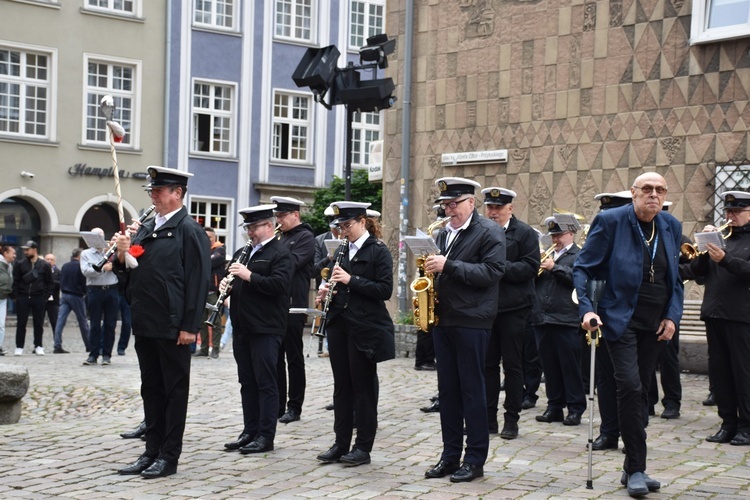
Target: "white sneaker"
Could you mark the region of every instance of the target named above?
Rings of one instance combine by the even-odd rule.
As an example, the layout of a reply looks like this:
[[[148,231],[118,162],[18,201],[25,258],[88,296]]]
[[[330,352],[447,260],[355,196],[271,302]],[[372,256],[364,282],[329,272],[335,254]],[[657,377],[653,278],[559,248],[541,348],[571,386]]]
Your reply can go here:
[[[35,347],[34,352],[37,355],[45,356],[43,355],[45,355],[43,347],[39,346],[36,346],[38,347]]]
[[[23,348],[16,348],[14,354],[15,356],[19,356],[23,355]]]

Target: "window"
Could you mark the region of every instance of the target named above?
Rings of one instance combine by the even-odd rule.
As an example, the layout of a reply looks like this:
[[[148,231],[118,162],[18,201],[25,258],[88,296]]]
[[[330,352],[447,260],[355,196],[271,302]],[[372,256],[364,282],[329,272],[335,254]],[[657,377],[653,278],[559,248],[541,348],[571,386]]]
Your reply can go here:
[[[197,198],[193,197],[190,204],[190,215],[203,227],[210,227],[214,228],[218,240],[226,244],[229,233],[230,222],[228,213],[231,213],[231,202]]]
[[[308,143],[308,136],[311,124],[311,100],[309,96],[304,95],[275,92],[274,99],[272,145],[272,159],[301,163],[309,163],[310,153]]]
[[[194,0],[194,24],[212,28],[227,29],[234,29],[235,9],[235,0]]]
[[[313,41],[313,0],[276,0],[275,11],[275,33],[276,37],[298,40],[309,41]]]
[[[355,51],[366,45],[366,39],[371,36],[384,32],[384,0],[351,0],[349,48]]]
[[[370,143],[381,139],[381,118],[380,113],[370,112],[356,112],[353,117],[352,130],[352,166],[359,168],[368,168],[370,161]]]
[[[86,0],[86,8],[93,10],[107,11],[114,14],[134,16],[139,14],[140,0]]]
[[[4,46],[0,45],[0,135],[42,139],[50,139],[51,110],[54,104],[51,100],[53,85],[52,53]]]
[[[750,0],[694,0],[691,25],[691,44],[704,43],[750,36]]]
[[[126,133],[121,144],[132,147],[136,146],[134,126],[135,122],[137,87],[137,73],[140,66],[139,63],[111,62],[92,57],[87,59],[86,66],[85,103],[85,119],[84,144],[89,145],[109,144],[108,132],[106,125],[106,118],[100,113],[100,102],[103,96],[112,95],[114,99],[116,108],[114,120],[124,128]]]
[[[193,87],[193,93],[191,147],[191,153],[205,153],[229,156],[233,154],[234,103],[234,87],[230,85],[223,85],[209,82],[195,81]]]
[[[746,191],[750,190],[750,166],[737,162],[720,165],[716,165],[715,170],[715,175],[713,181],[714,191],[708,201],[713,206],[713,210],[709,218],[717,226],[723,224],[724,212],[722,209],[723,203],[719,196],[726,191]]]

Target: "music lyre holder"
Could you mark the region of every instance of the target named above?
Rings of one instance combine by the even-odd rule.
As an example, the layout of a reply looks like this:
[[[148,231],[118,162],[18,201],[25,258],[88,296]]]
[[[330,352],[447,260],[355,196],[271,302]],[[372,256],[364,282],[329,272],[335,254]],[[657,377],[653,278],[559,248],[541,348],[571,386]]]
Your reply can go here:
[[[587,331],[586,338],[591,348],[590,375],[589,379],[590,383],[588,399],[589,399],[589,408],[588,449],[588,473],[586,485],[586,489],[593,489],[593,429],[594,411],[595,363],[596,347],[600,340],[601,336],[601,328],[598,328],[594,331]],[[604,292],[606,284],[606,280],[589,280],[586,285],[587,294],[592,303],[593,311],[598,314],[598,304]],[[591,322],[592,326],[598,326],[597,322],[594,318]]]

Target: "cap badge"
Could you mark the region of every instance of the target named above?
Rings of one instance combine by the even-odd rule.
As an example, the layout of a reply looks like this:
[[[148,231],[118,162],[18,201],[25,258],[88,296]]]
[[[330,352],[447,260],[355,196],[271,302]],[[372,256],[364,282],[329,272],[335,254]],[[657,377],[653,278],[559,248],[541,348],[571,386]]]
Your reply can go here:
[[[333,205],[332,208],[334,215],[338,216],[340,214],[339,207],[337,205]]]
[[[492,189],[490,192],[490,196],[494,198],[496,198],[500,197],[501,194],[499,189]]]
[[[725,196],[725,202],[727,202],[731,203],[735,201],[735,196],[731,194],[729,194]]]
[[[448,186],[446,182],[444,181],[440,181],[438,184],[438,186],[441,192],[443,192],[447,191]]]

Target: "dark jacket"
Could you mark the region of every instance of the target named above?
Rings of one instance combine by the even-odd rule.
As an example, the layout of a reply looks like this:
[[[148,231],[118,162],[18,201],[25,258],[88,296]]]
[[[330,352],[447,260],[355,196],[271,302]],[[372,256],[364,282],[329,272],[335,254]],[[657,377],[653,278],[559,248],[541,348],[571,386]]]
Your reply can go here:
[[[54,305],[59,306],[60,302],[61,278],[61,271],[57,266],[51,267],[50,265],[53,282],[53,287],[51,295],[52,299],[51,303]]]
[[[253,254],[246,266],[252,272],[250,282],[234,277],[230,297],[230,316],[235,335],[285,335],[289,305],[290,285],[294,268],[293,257],[285,246],[278,239],[274,238]],[[238,250],[233,258],[238,258],[242,250]]]
[[[303,223],[282,234],[280,240],[283,245],[290,251],[294,262],[294,267],[290,293],[290,307],[307,308],[309,303],[310,280],[313,274],[314,260],[316,244],[314,234],[312,228],[307,223]]]
[[[209,292],[217,292],[219,284],[226,275],[226,269],[227,265],[226,258],[226,248],[222,243],[217,241],[211,249],[210,253],[211,265],[211,277],[209,285]]]
[[[536,279],[536,292],[531,324],[537,325],[546,324],[552,324],[578,327],[580,323],[577,304],[573,303],[572,296],[574,290],[573,281],[573,266],[580,249],[575,243],[567,251],[560,256],[551,270],[542,272]]]
[[[5,299],[12,294],[13,288],[13,277],[10,266],[7,262],[0,261],[0,300]]]
[[[705,277],[705,290],[701,310],[701,319],[720,319],[745,323],[750,323],[750,223],[742,227],[734,227],[732,235],[726,240],[725,256],[719,264],[711,260],[708,254],[701,255],[692,262],[690,266],[692,272],[699,277]]]
[[[618,340],[624,333],[633,315],[643,277],[643,245],[633,204],[602,211],[594,218],[584,246],[574,264],[574,282],[579,302],[579,319],[595,309],[585,287],[590,279],[607,281],[598,306],[598,313],[603,323],[602,333],[605,339]],[[654,219],[658,229],[659,244],[664,246],[667,258],[667,288],[668,296],[661,319],[669,319],[678,326],[682,315],[684,291],[678,272],[679,248],[681,237],[681,223],[667,212],[659,212]]]
[[[499,283],[504,273],[506,264],[506,239],[503,229],[494,222],[483,217],[475,209],[470,223],[466,230],[461,232],[448,255],[443,271],[435,279],[436,303],[439,326],[458,326],[472,328],[491,329],[498,309]],[[436,243],[440,249],[444,247],[447,232],[444,228],[437,236]]]
[[[331,261],[328,257],[328,252],[324,242],[326,240],[334,239],[332,232],[330,231],[316,236],[315,239],[316,245],[314,258],[313,277],[316,282],[316,288],[320,286],[322,279],[321,274],[320,274],[323,269],[329,267]]]
[[[48,298],[54,291],[54,282],[52,276],[51,266],[40,256],[34,265],[25,257],[13,265],[13,297],[24,296],[34,296],[43,295]]]
[[[209,284],[211,266],[208,239],[204,229],[188,215],[186,207],[179,211],[156,231],[154,218],[144,222],[132,240],[132,245],[141,245],[145,251],[138,259],[138,268],[128,269],[116,259],[114,270],[118,275],[127,275],[128,281],[126,297],[131,306],[133,333],[143,337],[177,339],[180,331],[195,333],[199,331]]]
[[[357,252],[351,261],[346,256],[340,266],[352,276],[347,286],[338,282],[329,309],[327,322],[329,335],[341,333],[352,337],[358,350],[362,352],[375,363],[395,358],[394,326],[385,304],[391,297],[393,290],[393,271],[391,254],[384,243],[371,235]],[[341,247],[336,252],[336,256],[342,251]],[[344,247],[344,251],[348,254],[348,247]]]
[[[86,277],[81,273],[80,260],[74,259],[63,265],[61,272],[60,284],[61,290],[64,293],[83,297],[86,293]]]
[[[519,220],[515,216],[511,216],[508,227],[505,232],[506,242],[506,257],[505,270],[499,285],[499,294],[498,313],[517,310],[533,306],[534,301],[535,289],[535,281],[540,265],[540,256],[539,240],[537,232],[527,224]]]

